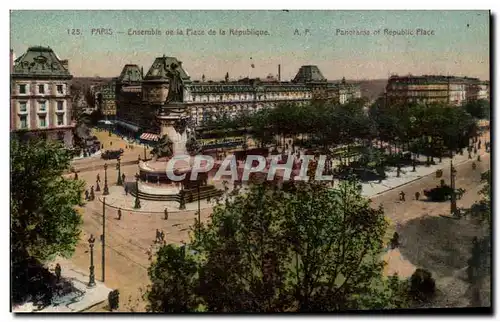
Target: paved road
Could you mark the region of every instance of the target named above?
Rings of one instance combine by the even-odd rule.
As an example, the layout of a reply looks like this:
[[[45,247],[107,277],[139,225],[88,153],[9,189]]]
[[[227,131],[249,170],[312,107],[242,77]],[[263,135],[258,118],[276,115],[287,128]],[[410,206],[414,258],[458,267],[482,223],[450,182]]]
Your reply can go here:
[[[111,288],[119,288],[121,296],[120,311],[143,310],[144,303],[140,299],[140,295],[148,282],[147,269],[150,263],[146,253],[153,243],[156,229],[164,230],[166,234],[166,242],[171,243],[181,243],[188,240],[189,226],[193,224],[195,215],[193,211],[171,214],[166,222],[161,214],[129,213],[124,213],[121,221],[116,219],[117,215],[116,210],[106,209],[106,232],[106,285]],[[449,213],[449,203],[433,203],[413,200],[414,193],[438,185],[440,180],[431,175],[412,183],[395,189],[373,198],[374,207],[383,204],[386,215],[398,230],[403,230],[408,223],[423,216],[436,216]],[[102,225],[102,205],[96,201],[86,205],[81,242],[77,248],[72,260],[76,265],[84,269],[88,269],[89,261],[86,241],[91,233],[98,237],[101,233]],[[473,171],[471,166],[472,160],[456,167],[458,171],[456,182],[457,188],[461,187],[467,190],[462,200],[458,201],[458,207],[468,207],[479,198],[477,192],[480,188],[480,173],[489,168],[489,157],[483,156],[483,162],[478,163],[478,169]],[[403,276],[413,273],[414,265],[392,253],[393,257],[386,258],[389,262],[387,274],[398,272]],[[99,244],[96,248],[96,276],[101,279],[101,248]],[[82,179],[91,181],[95,180],[96,171],[82,174]],[[136,166],[128,166],[123,168],[127,176],[131,175],[136,170]],[[207,209],[201,212],[202,221],[208,221],[211,210]],[[401,190],[406,193],[407,201],[403,203],[398,201]],[[402,236],[406,243],[410,243],[412,238],[419,238],[408,234],[408,237]],[[449,173],[445,173],[442,179],[449,181]]]

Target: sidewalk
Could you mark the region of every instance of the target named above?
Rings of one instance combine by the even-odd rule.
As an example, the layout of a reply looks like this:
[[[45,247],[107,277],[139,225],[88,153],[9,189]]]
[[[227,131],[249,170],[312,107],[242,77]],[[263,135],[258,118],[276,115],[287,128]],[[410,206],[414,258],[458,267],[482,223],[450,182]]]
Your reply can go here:
[[[120,208],[124,211],[138,213],[164,213],[165,208],[167,208],[169,213],[183,212],[188,211],[198,211],[198,203],[197,201],[185,204],[186,206],[185,210],[179,210],[179,202],[171,201],[153,201],[140,199],[141,207],[140,209],[134,209],[135,199],[133,195],[129,194],[126,196],[123,188],[118,186],[109,186],[110,195],[106,196],[106,206],[117,209]],[[200,200],[200,210],[211,208],[216,205],[215,198],[212,198],[212,200],[209,204],[206,199]],[[98,196],[98,200],[102,203],[104,195],[103,197],[102,194]]]
[[[438,170],[442,169],[444,173],[449,173],[450,169],[450,158],[443,158],[442,162],[428,167],[424,165],[417,166],[415,172],[412,172],[413,166],[403,167],[401,169],[400,178],[397,177],[397,168],[392,168],[386,172],[387,178],[380,183],[377,181],[371,181],[367,183],[362,183],[362,195],[369,197],[379,195],[393,189],[434,173]],[[468,159],[468,154],[466,151],[463,156],[458,154],[454,156],[453,161],[454,166],[470,161],[477,161],[477,155],[472,155],[472,159]],[[489,153],[486,153],[484,147],[477,153],[482,156],[480,158],[490,157]],[[421,156],[419,160],[425,163],[426,157]],[[437,162],[438,158],[433,159]]]
[[[96,276],[96,286],[92,288],[88,288],[89,276],[89,272],[83,272],[75,267],[68,259],[58,258],[48,265],[51,271],[54,271],[55,264],[58,263],[62,266],[62,278],[68,281],[71,281],[74,290],[68,294],[61,296],[55,295],[51,305],[47,306],[40,310],[30,302],[21,305],[12,309],[13,313],[30,312],[41,312],[45,313],[64,312],[80,312],[93,306],[108,300],[108,294],[113,290],[105,286]]]

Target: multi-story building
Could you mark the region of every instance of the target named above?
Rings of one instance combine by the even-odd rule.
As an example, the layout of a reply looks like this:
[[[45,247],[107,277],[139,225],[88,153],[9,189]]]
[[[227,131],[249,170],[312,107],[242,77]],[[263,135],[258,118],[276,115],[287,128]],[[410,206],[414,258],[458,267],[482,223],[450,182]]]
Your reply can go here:
[[[101,112],[107,120],[115,120],[117,111],[116,104],[116,81],[114,78],[111,82],[98,85],[92,86],[91,90],[94,96],[95,108]]]
[[[348,84],[344,80],[339,83],[328,82],[322,75],[317,66],[302,66],[297,75],[291,82],[284,82],[279,79],[269,78],[263,80],[246,78],[238,80],[230,80],[228,73],[224,81],[206,81],[203,76],[201,80],[193,80],[182,66],[182,62],[174,57],[157,57],[148,72],[144,76],[142,68],[136,65],[125,65],[119,77],[115,79],[115,89],[117,112],[117,125],[128,131],[139,134],[143,132],[150,133],[158,133],[160,125],[156,123],[156,116],[165,104],[170,80],[167,74],[172,64],[176,64],[184,85],[183,102],[188,106],[188,114],[193,124],[198,127],[202,126],[204,121],[221,115],[234,116],[243,111],[253,112],[265,108],[271,108],[280,103],[291,102],[301,105],[315,99],[335,98],[341,103],[360,97],[359,86]],[[326,98],[321,95],[327,93]]]
[[[469,100],[484,99],[488,97],[488,86],[486,82],[482,82],[476,78],[428,75],[420,76],[400,76],[394,75],[389,78],[386,88],[386,96],[388,104],[400,102],[406,103],[410,102],[427,103],[434,103],[439,102],[458,106]]]
[[[29,47],[25,53],[15,60],[11,59],[11,118],[10,127],[12,132],[21,130],[30,132],[44,138],[58,140],[64,143],[67,147],[71,147],[73,143],[73,129],[75,125],[71,120],[72,106],[72,100],[70,94],[70,84],[72,77],[68,69],[68,61],[59,59],[50,47]]]

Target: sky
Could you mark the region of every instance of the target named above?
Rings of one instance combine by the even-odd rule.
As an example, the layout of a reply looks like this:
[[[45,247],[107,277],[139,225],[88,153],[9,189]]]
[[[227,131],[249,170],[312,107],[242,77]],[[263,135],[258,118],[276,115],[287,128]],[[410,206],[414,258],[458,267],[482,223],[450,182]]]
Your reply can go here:
[[[10,46],[18,58],[30,46],[50,46],[61,59],[68,59],[70,71],[75,77],[92,76],[117,77],[125,64],[137,64],[147,71],[156,57],[165,55],[178,58],[192,79],[200,79],[203,74],[208,81],[222,79],[227,72],[231,78],[248,77],[264,77],[270,74],[276,75],[280,63],[282,80],[292,79],[302,65],[317,65],[327,79],[334,80],[345,78],[354,80],[387,78],[390,74],[413,75],[436,74],[474,77],[489,80],[490,61],[489,56],[489,11],[483,11],[253,11],[91,11],[11,11]],[[267,33],[263,35],[230,35],[230,29],[242,30],[251,29]],[[129,35],[129,30],[161,30],[161,35]],[[203,31],[204,35],[186,34],[187,29]],[[175,35],[165,35],[171,29]],[[416,29],[428,31],[425,35]],[[101,28],[107,31],[98,33]],[[216,35],[209,34],[212,29]],[[176,34],[179,29],[183,34]]]

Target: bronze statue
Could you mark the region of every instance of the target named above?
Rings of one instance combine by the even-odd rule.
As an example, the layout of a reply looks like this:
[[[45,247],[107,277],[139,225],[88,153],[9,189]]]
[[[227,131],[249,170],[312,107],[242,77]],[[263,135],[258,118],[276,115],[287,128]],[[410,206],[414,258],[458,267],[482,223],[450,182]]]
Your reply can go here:
[[[173,141],[166,135],[160,138],[160,140],[156,143],[155,147],[151,150],[150,154],[152,154],[153,155],[155,159],[162,157],[168,157],[170,158],[173,154]]]
[[[165,66],[165,71],[170,80],[169,91],[166,100],[167,103],[174,102],[183,102],[183,83],[178,68],[178,64],[172,63],[169,67]]]

